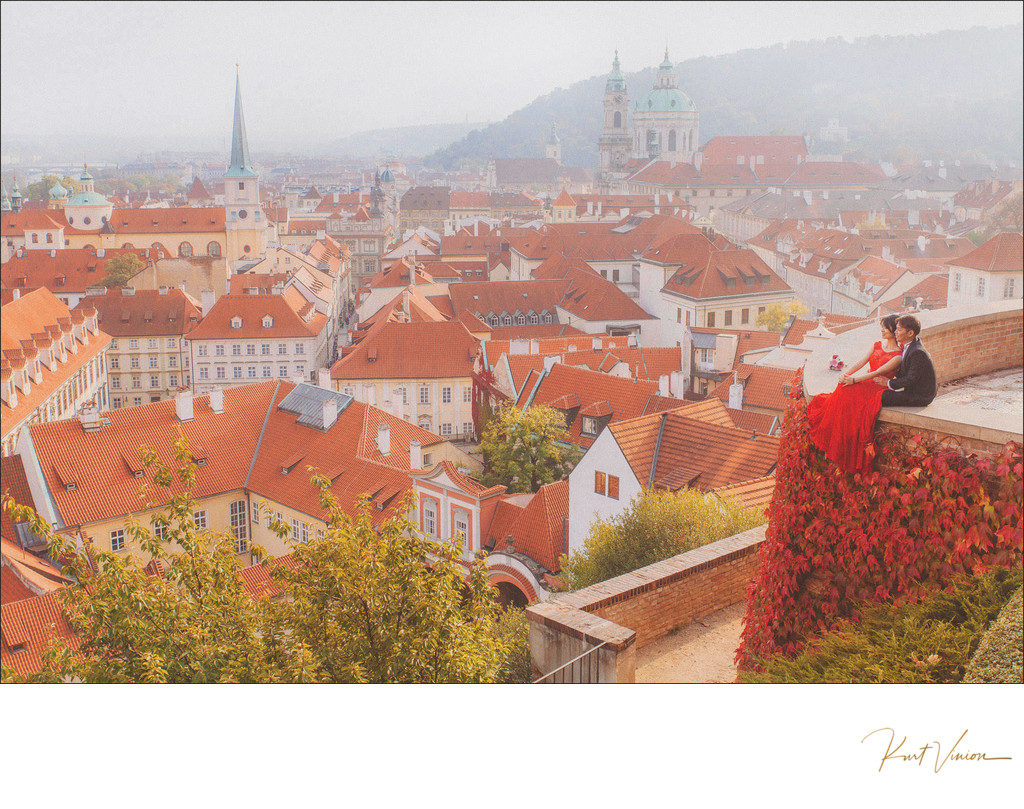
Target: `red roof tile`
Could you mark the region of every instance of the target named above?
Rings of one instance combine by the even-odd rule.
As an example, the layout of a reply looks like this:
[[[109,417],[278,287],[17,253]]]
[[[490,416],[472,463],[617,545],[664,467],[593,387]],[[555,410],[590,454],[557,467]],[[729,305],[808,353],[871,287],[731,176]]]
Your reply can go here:
[[[121,289],[113,289],[101,296],[91,296],[83,300],[76,308],[96,307],[99,325],[102,331],[114,337],[166,335],[185,335],[198,324],[202,317],[202,312],[193,300],[182,289],[171,289],[162,294],[157,290],[137,290],[131,295],[124,295]]]
[[[479,344],[460,321],[436,322],[384,323],[362,339],[353,351],[334,364],[331,370],[332,379],[438,379],[471,377]]]
[[[992,237],[980,246],[957,259],[948,261],[948,265],[994,272],[1022,272],[1024,268],[1024,236],[1020,233],[1001,233]]]
[[[2,640],[0,647],[0,662],[11,667],[20,675],[26,676],[42,669],[42,653],[54,637],[61,637],[76,649],[78,645],[78,640],[64,614],[56,593],[44,595],[26,599],[0,606],[0,633]]]
[[[739,381],[744,386],[743,405],[781,412],[784,412],[788,399],[786,389],[791,385],[795,372],[790,369],[782,369],[765,366],[739,364],[734,369]],[[729,374],[709,395],[716,397],[725,402],[729,401],[729,388],[733,383],[733,374]]]
[[[202,320],[190,333],[190,340],[224,339],[231,338],[239,339],[265,337],[282,338],[304,338],[318,335],[327,325],[326,315],[313,312],[308,322],[301,315],[308,304],[296,290],[287,290],[295,294],[270,295],[230,294],[220,297]],[[273,320],[273,326],[263,328],[263,318],[269,315]],[[232,328],[231,322],[234,317],[241,317],[241,328]]]
[[[790,287],[751,249],[712,251],[705,262],[681,266],[665,285],[664,291],[693,299],[704,299],[745,294],[788,291]]]
[[[26,250],[19,256],[15,255],[0,268],[0,278],[7,287],[28,290],[44,287],[58,295],[83,294],[88,287],[100,285],[106,275],[106,265],[112,258],[131,253],[142,260],[144,265],[148,262],[145,249],[130,249],[110,248],[105,250],[103,257],[98,257],[94,249],[83,248],[79,249],[65,248],[51,252],[44,250]]]

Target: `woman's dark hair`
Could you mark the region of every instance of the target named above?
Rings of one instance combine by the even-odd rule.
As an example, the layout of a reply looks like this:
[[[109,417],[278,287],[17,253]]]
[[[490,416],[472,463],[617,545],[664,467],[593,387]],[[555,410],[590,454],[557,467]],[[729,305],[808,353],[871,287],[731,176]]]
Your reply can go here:
[[[898,315],[892,314],[881,319],[881,324],[885,329],[891,333],[894,333],[898,321],[900,316]]]

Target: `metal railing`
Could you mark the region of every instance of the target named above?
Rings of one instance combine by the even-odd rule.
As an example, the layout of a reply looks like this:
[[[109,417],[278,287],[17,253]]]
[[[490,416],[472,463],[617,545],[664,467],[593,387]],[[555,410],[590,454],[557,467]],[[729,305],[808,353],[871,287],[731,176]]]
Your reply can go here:
[[[586,651],[550,672],[533,681],[533,684],[549,683],[554,684],[594,684],[600,682],[599,660],[595,653],[609,642],[605,641]]]

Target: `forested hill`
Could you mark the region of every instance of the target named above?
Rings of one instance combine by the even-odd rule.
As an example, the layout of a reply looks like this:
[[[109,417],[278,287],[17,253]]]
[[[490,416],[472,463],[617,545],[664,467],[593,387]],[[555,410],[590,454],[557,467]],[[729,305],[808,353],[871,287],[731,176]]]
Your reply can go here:
[[[791,44],[682,61],[676,65],[680,88],[693,99],[700,113],[700,142],[720,134],[814,134],[833,117],[849,128],[852,149],[869,159],[906,160],[949,157],[1020,162],[1022,158],[1024,103],[1022,25],[994,29],[978,28],[919,36],[870,37],[847,42],[840,38]],[[552,121],[561,139],[565,165],[596,166],[605,74],[544,95],[500,122],[479,129],[427,158],[428,164],[451,169],[466,163],[481,165],[490,157],[542,157]],[[632,104],[653,86],[656,66],[625,75]],[[650,62],[655,66],[663,54],[652,51]]]

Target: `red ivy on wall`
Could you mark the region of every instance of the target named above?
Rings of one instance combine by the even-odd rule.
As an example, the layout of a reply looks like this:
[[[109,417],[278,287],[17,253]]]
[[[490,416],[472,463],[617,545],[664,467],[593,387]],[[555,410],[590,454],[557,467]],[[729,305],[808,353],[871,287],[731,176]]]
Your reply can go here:
[[[743,632],[736,659],[740,668],[757,668],[760,662],[778,654],[792,656],[819,634],[833,629],[840,619],[855,617],[858,603],[912,600],[949,583],[958,573],[980,573],[993,566],[1020,566],[1022,557],[1022,445],[1009,442],[996,458],[983,458],[942,447],[895,428],[876,431],[877,467],[872,473],[846,474],[810,443],[801,371],[794,381],[784,421],[766,539],[760,550],[760,570],[748,589]]]

